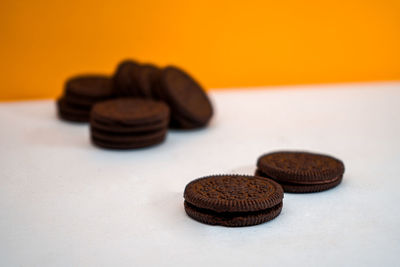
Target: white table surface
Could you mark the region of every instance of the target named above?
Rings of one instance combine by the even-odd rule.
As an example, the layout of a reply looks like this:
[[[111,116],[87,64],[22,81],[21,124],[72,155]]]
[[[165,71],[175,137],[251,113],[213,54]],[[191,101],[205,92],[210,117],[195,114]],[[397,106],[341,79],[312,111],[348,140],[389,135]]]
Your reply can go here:
[[[90,145],[87,126],[62,122],[56,118],[54,101],[40,101],[0,103],[0,266],[225,266],[399,266],[400,255],[400,83],[359,84],[247,90],[217,91],[211,93],[216,109],[216,115],[208,129],[186,132],[170,131],[166,143],[152,148],[126,152],[103,150]],[[228,228],[201,224],[187,217],[183,208],[183,192],[185,185],[193,179],[211,174],[234,173],[252,174],[257,157],[263,153],[280,149],[309,150],[333,155],[345,161],[346,170],[343,183],[337,188],[322,193],[306,194],[285,194],[282,214],[274,220],[258,226],[239,228]]]

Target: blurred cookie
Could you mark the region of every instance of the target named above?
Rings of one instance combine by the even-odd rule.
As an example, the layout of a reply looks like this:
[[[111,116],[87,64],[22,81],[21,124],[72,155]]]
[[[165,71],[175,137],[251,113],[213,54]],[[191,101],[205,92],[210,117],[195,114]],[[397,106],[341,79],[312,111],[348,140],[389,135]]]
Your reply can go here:
[[[132,60],[125,60],[119,64],[115,73],[113,77],[113,81],[116,94],[121,97],[153,98],[153,88],[159,76],[160,71],[161,70],[154,65],[150,64],[140,64]]]
[[[76,76],[68,80],[65,85],[63,96],[57,100],[57,106],[59,117],[65,120],[80,122],[89,122],[90,110],[95,103],[109,99],[113,97],[113,92],[111,79],[109,77],[102,75],[82,75],[80,76]]]
[[[121,62],[118,66],[113,76],[113,80],[114,90],[117,96],[122,97],[137,97],[139,94],[137,90],[137,86],[136,83],[135,78],[138,73],[140,69],[140,65],[136,61],[130,60],[126,60]]]
[[[154,93],[157,98],[163,100],[170,106],[171,112],[171,126],[175,128],[187,129],[198,128],[206,126],[210,120],[213,114],[213,110],[211,102],[203,88],[189,75],[185,72],[177,67],[170,66],[165,68],[161,72],[157,85],[154,90]]]
[[[169,120],[169,110],[168,106],[161,102],[148,99],[132,98],[119,98],[96,104],[92,109],[90,121],[91,138],[94,144],[105,148],[128,149],[143,147],[154,145],[162,142],[166,137]]]

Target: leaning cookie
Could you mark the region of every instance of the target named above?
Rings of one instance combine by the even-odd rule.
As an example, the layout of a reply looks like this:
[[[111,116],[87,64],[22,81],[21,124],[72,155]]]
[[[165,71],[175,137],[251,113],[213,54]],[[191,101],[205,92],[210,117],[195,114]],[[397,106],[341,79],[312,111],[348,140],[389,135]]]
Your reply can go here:
[[[113,83],[115,94],[121,97],[151,98],[154,98],[153,88],[158,80],[161,71],[158,67],[152,64],[141,64],[135,61],[131,60],[125,60],[118,65],[116,70],[113,76]]]
[[[189,217],[206,224],[233,227],[249,226],[263,223],[272,220],[280,214],[282,207],[283,191],[281,186],[272,180],[259,177],[242,175],[214,175],[197,179],[189,183],[186,187],[184,193],[184,208]]]
[[[155,97],[167,103],[171,110],[171,127],[181,129],[191,129],[205,127],[209,122],[213,114],[213,110],[211,102],[205,90],[188,74],[182,70],[176,67],[168,66],[161,71],[153,91]]]
[[[255,175],[267,178],[272,179],[281,184],[285,192],[296,193],[307,193],[323,191],[330,189],[340,184],[342,180],[345,168],[343,162],[331,156],[321,154],[306,152],[279,151],[262,155],[257,162],[257,169]]]
[[[115,94],[119,97],[139,97],[140,95],[137,89],[137,86],[135,78],[138,74],[140,70],[140,64],[135,61],[131,60],[123,60],[117,67],[112,79]]]

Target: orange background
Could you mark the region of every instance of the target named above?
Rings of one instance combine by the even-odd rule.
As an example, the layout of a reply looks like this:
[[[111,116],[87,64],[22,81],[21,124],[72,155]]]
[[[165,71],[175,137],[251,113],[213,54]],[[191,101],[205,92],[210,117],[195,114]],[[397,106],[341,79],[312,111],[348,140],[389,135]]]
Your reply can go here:
[[[400,0],[302,1],[298,0],[268,1],[186,1],[182,0],[166,1],[85,1],[67,0],[63,1],[1,0],[0,8],[0,99],[16,99],[54,97],[60,94],[64,80],[69,76],[79,73],[112,73],[117,63],[122,59],[131,58],[163,65],[170,64],[181,66],[191,73],[207,88],[360,81],[391,80],[400,79]]]

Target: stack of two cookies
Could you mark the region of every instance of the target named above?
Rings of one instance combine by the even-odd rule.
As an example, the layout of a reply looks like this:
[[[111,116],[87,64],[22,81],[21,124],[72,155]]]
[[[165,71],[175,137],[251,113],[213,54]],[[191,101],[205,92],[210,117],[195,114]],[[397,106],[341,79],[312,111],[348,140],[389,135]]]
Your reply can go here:
[[[92,142],[96,145],[104,148],[115,149],[130,149],[144,147],[154,145],[160,143],[165,140],[169,122],[169,110],[168,106],[161,102],[147,99],[133,98],[120,98],[99,103],[94,106],[91,112],[91,117],[90,126]]]

